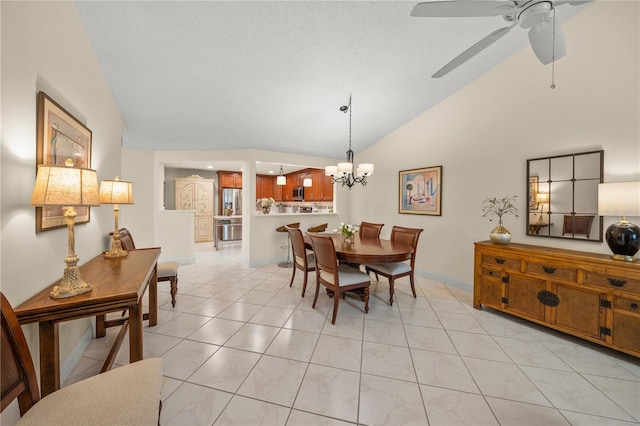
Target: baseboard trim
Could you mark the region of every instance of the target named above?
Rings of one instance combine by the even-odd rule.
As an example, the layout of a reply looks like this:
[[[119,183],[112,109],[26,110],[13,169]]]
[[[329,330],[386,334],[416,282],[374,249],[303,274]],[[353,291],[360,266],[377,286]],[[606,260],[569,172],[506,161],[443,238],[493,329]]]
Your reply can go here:
[[[61,367],[60,376],[60,381],[61,385],[65,382],[92,341],[94,337],[94,322],[91,321],[85,332],[80,339]]]
[[[473,285],[466,282],[456,280],[451,278],[438,275],[423,269],[416,268],[415,273],[419,276],[430,279],[464,290],[468,291],[473,292]]]

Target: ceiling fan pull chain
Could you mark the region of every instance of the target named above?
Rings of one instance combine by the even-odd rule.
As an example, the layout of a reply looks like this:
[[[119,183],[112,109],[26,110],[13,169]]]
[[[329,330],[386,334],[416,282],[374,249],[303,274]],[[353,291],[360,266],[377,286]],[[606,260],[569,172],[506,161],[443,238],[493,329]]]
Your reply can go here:
[[[556,86],[555,83],[555,44],[556,22],[556,9],[557,8],[553,7],[553,21],[552,54],[552,80],[550,88],[554,90]]]

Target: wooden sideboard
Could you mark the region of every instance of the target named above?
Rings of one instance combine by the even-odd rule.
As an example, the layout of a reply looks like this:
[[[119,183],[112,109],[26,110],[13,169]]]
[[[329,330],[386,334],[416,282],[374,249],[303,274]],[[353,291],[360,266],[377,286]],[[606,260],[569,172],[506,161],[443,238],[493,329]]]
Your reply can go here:
[[[513,243],[502,245],[485,241],[475,243],[474,308],[479,309],[484,305],[611,348],[640,358],[640,262],[625,262],[613,260],[607,255]]]

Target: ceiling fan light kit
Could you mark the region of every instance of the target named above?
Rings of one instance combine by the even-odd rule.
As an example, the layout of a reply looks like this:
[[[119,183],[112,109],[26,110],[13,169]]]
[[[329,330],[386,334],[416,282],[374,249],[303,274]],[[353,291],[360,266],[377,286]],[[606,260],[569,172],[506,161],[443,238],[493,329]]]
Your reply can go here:
[[[560,28],[556,26],[555,13],[555,7],[568,3],[572,5],[578,5],[590,2],[591,0],[475,0],[435,0],[416,4],[411,13],[413,17],[468,17],[501,16],[512,25],[496,30],[460,54],[431,76],[437,79],[447,74],[479,53],[504,36],[516,25],[529,30],[529,42],[535,54],[541,63],[545,65],[551,63],[565,55],[566,51],[564,37]],[[552,82],[552,88],[556,87]]]

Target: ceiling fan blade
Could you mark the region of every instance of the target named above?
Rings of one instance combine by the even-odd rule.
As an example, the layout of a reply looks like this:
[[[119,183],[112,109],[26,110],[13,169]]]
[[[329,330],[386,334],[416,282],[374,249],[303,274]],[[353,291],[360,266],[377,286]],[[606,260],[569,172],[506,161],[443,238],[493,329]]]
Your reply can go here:
[[[557,0],[553,2],[554,6],[558,6],[560,5],[567,4],[567,3],[571,5],[576,6],[584,4],[593,2],[595,0]]]
[[[566,47],[562,29],[558,23],[555,27],[555,47],[554,44],[554,19],[550,17],[546,19],[541,23],[531,28],[528,33],[531,46],[534,52],[542,64],[546,65],[562,57],[566,54]]]
[[[473,57],[508,33],[517,23],[516,22],[510,26],[499,29],[490,34],[463,52],[435,73],[431,78],[439,78],[447,74],[465,62]]]
[[[419,17],[468,17],[491,16],[498,16],[510,12],[516,5],[513,1],[497,0],[439,0],[419,3],[411,11],[410,16]]]

